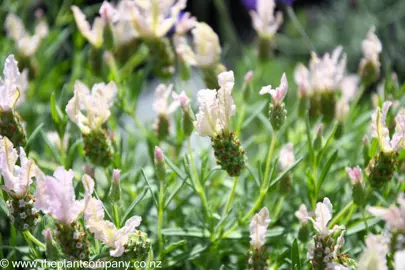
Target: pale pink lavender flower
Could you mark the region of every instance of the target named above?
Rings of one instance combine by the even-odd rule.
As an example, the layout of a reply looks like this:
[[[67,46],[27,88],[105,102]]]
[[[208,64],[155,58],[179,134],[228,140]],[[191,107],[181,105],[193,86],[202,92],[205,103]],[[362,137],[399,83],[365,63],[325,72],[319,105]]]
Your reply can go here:
[[[215,137],[216,135],[229,133],[230,123],[231,118],[236,112],[236,108],[232,96],[232,92],[234,85],[234,75],[232,71],[224,72],[218,75],[218,82],[220,87],[219,91],[206,89],[198,91],[197,97],[199,104],[199,111],[195,118],[197,118],[196,125],[197,131],[200,136],[204,136]]]
[[[175,31],[176,35],[184,36],[182,35],[184,35],[196,26],[197,20],[194,16],[191,16],[191,13],[187,12],[185,12],[178,21],[175,27]]]
[[[371,214],[375,216],[383,219],[386,223],[390,231],[395,232],[405,232],[405,198],[403,194],[402,194],[398,197],[397,201],[399,205],[399,207],[395,205],[391,205],[389,208],[377,207],[368,207],[367,209]]]
[[[140,225],[142,218],[138,216],[134,216],[127,220],[125,224],[121,229],[117,229],[115,225],[110,221],[104,219],[104,209],[103,204],[99,199],[91,198],[85,212],[85,221],[86,227],[89,231],[93,233],[95,238],[99,240],[104,244],[110,247],[110,255],[114,257],[120,257],[125,251],[125,246],[127,242],[130,235],[135,232],[137,227]]]
[[[358,268],[360,270],[367,270],[371,269],[376,270],[386,270],[388,269],[387,265],[386,256],[389,250],[388,243],[388,239],[381,235],[377,235],[369,234],[366,240],[366,248],[361,255],[359,259]]]
[[[367,62],[371,62],[372,63],[378,68],[380,67],[379,55],[382,51],[382,44],[380,40],[378,38],[375,33],[375,28],[373,25],[368,32],[367,35],[366,39],[362,41],[362,45],[363,57],[360,63],[360,68],[366,64]]]
[[[28,74],[25,69],[21,74],[18,68],[18,62],[15,60],[14,55],[9,55],[4,62],[3,77],[2,79],[0,75],[0,111],[9,111],[14,109],[18,101],[22,100],[20,96],[24,96],[28,86]]]
[[[313,223],[315,229],[321,237],[325,237],[330,235],[338,230],[342,230],[346,228],[345,227],[336,225],[330,230],[328,227],[328,223],[332,218],[332,211],[333,207],[329,199],[325,197],[323,201],[324,202],[318,202],[316,207],[315,214],[316,218],[314,219],[310,217],[307,218]]]
[[[171,84],[169,85],[161,84],[156,88],[155,93],[155,100],[153,104],[153,108],[155,112],[159,115],[163,115],[167,116],[173,113],[179,106],[179,102],[175,101],[169,104],[169,97],[170,97],[172,93],[173,85]]]
[[[32,178],[36,176],[37,167],[34,162],[28,159],[24,149],[20,146],[19,155],[10,140],[6,137],[0,137],[0,171],[3,177],[5,184],[2,188],[11,196],[18,199],[23,198],[28,194],[30,185],[33,183]],[[20,165],[16,165],[18,157],[20,161]]]
[[[360,80],[360,78],[359,76],[354,74],[350,74],[350,75],[345,76],[341,82],[341,89],[343,96],[347,101],[351,101],[355,96],[357,92]]]
[[[71,6],[72,11],[78,28],[80,32],[94,47],[99,48],[101,47],[104,41],[103,34],[104,34],[104,30],[106,23],[102,17],[97,17],[95,18],[92,26],[91,27],[88,21],[87,22],[86,16],[80,9],[79,7],[75,6]]]
[[[318,93],[336,91],[341,89],[342,82],[345,77],[346,63],[346,55],[341,56],[343,48],[339,45],[331,54],[327,53],[320,59],[316,54],[317,53],[312,52],[308,70],[303,64],[299,64],[295,69],[294,76],[295,81],[299,88],[300,96],[311,96]]]
[[[394,269],[397,270],[405,270],[405,250],[398,250],[400,251],[395,252],[394,261]]]
[[[193,66],[198,66],[204,68],[216,68],[220,60],[221,48],[218,36],[212,29],[209,25],[201,22],[197,22],[192,30],[193,40],[193,50],[189,45],[185,36],[175,35],[174,39],[174,43],[177,53],[188,65]]]
[[[104,20],[105,23],[109,24],[116,23],[119,19],[119,14],[117,10],[107,1],[104,1],[101,6],[99,10],[100,17]]]
[[[11,13],[6,16],[5,22],[5,27],[9,36],[13,39],[17,46],[18,53],[27,58],[33,56],[38,49],[41,41],[47,36],[49,31],[48,26],[44,20],[41,20],[35,27],[35,31],[33,35],[29,34],[24,25],[22,21],[17,15]]]
[[[277,89],[272,89],[272,86],[270,85],[267,86],[262,88],[259,93],[260,95],[269,94],[272,96],[272,102],[275,104],[281,104],[285,97],[288,89],[288,82],[285,73],[283,73],[279,87],[275,88]]]
[[[305,204],[301,204],[299,208],[300,209],[295,212],[295,216],[299,219],[301,225],[304,225],[308,223],[308,221],[312,214],[309,213]]]
[[[353,185],[360,184],[364,183],[363,182],[363,177],[361,168],[358,166],[351,168],[350,167],[346,167],[346,171]]]
[[[283,21],[283,16],[281,12],[275,12],[275,7],[276,5],[275,0],[257,0],[256,10],[251,10],[250,13],[251,19],[252,17],[253,28],[257,31],[258,35],[264,38],[272,38],[280,27]]]
[[[389,134],[389,130],[386,124],[386,120],[388,111],[392,104],[391,100],[384,102],[382,110],[378,107],[375,113],[373,114],[372,119],[371,127],[372,131],[372,136],[378,139],[381,150],[386,153],[398,151],[399,150],[405,148],[405,109],[401,109],[395,118],[396,125],[395,132],[391,139]]]
[[[172,92],[172,96],[173,100],[179,103],[183,111],[184,111],[188,110],[190,102],[190,100],[188,96],[186,95],[185,91],[183,91],[179,94],[175,93],[177,92]]]
[[[151,38],[162,38],[176,25],[180,12],[185,9],[187,0],[179,0],[177,1],[167,0],[145,1],[139,0],[132,1],[126,1],[126,8],[121,15],[124,20],[129,20],[140,37]]]
[[[68,103],[66,107],[66,111],[69,117],[80,129],[85,135],[92,131],[99,130],[106,121],[107,121],[111,114],[110,108],[113,106],[117,92],[117,87],[115,83],[111,82],[107,85],[103,83],[94,84],[91,90],[84,84],[80,81],[76,80],[74,87],[74,96]]]
[[[279,162],[282,170],[285,170],[289,168],[295,161],[295,159],[293,145],[292,143],[287,143],[289,144],[286,144],[281,148],[279,158]]]
[[[259,213],[255,214],[250,224],[250,236],[251,240],[250,243],[252,247],[256,249],[260,249],[265,243],[265,235],[268,227],[270,223],[270,217],[268,209],[265,207],[261,209]]]
[[[43,213],[48,214],[60,223],[68,225],[77,220],[84,211],[91,197],[91,195],[94,189],[94,181],[90,176],[86,175],[82,176],[82,181],[85,191],[84,199],[80,200],[76,200],[72,181],[74,177],[74,172],[71,170],[67,171],[62,167],[58,167],[55,171],[53,177],[44,175],[38,171],[37,180],[37,188],[34,195],[35,199],[35,207],[43,212]]]

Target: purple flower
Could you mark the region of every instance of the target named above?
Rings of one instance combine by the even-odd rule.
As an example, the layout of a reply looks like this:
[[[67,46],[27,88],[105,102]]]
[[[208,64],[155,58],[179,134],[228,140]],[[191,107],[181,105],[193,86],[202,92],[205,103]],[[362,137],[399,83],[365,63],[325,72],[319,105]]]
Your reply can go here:
[[[256,9],[256,0],[241,0],[242,4],[248,9],[250,10],[255,9]]]
[[[256,9],[257,4],[257,0],[241,0],[242,3],[247,9],[252,10]],[[283,3],[287,5],[292,5],[295,0],[279,0],[277,1]]]

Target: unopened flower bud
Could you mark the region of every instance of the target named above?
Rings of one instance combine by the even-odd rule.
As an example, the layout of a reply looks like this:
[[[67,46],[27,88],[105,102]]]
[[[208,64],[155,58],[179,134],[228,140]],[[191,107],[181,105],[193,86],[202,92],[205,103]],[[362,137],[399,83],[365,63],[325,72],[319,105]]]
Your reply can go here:
[[[113,202],[117,202],[119,201],[121,196],[120,177],[120,170],[118,169],[114,169],[113,172],[113,176],[112,183],[111,185],[109,194],[110,198]]]
[[[166,169],[165,164],[163,151],[157,146],[155,146],[154,159],[155,166],[155,170],[156,176],[159,181],[164,181],[166,177]]]
[[[351,181],[352,185],[361,184],[363,183],[363,177],[361,168],[358,166],[352,168],[346,167],[346,171]]]
[[[46,249],[46,255],[47,259],[54,260],[55,260],[59,257],[59,253],[57,248],[53,240],[53,233],[51,229],[47,228],[42,233],[45,239]]]
[[[174,92],[172,94],[173,99],[180,104],[183,113],[182,118],[182,125],[183,131],[186,137],[189,137],[192,133],[194,129],[194,123],[190,110],[190,100],[183,90],[182,94],[178,94]]]
[[[352,168],[346,167],[346,172],[347,172],[352,184],[352,197],[355,204],[360,206],[364,206],[366,196],[363,184],[363,177],[362,172],[359,166],[357,166]]]
[[[252,70],[248,71],[245,75],[244,79],[246,83],[251,83],[253,79],[253,76],[254,74]]]
[[[248,71],[245,76],[244,78],[244,82],[242,88],[243,96],[245,100],[249,99],[251,93],[253,89],[252,82],[253,82],[253,78],[254,74],[253,71]]]

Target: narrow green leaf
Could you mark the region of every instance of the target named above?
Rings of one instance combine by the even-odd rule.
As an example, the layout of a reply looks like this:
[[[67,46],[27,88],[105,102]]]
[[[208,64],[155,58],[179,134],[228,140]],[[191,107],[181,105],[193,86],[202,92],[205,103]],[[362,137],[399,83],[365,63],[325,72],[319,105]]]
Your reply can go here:
[[[148,190],[146,187],[141,193],[141,194],[137,196],[137,198],[133,201],[124,214],[121,220],[121,227],[124,224],[131,212],[138,203],[143,199],[146,194]]]
[[[306,126],[307,140],[308,148],[311,160],[312,161],[314,160],[315,156],[314,150],[312,144],[312,137],[310,133],[311,133],[310,129],[309,116],[307,116],[306,119]]]
[[[186,179],[182,179],[182,180],[169,196],[165,204],[165,208],[167,208],[167,207],[173,199],[181,189],[188,179],[188,177],[184,178]]]
[[[156,207],[158,207],[158,203],[154,193],[152,189],[151,185],[148,178],[147,177],[143,169],[141,167],[141,172],[145,180],[146,181],[149,188],[149,190],[151,194]]]
[[[181,228],[172,228],[170,229],[164,229],[162,230],[162,234],[168,236],[188,237],[201,238],[206,238],[210,237],[210,235],[209,231],[200,229],[198,228],[185,229]]]
[[[323,169],[319,178],[317,182],[317,193],[320,190],[331,167],[336,160],[336,159],[338,155],[338,150],[336,150],[331,156],[328,160]]]
[[[250,116],[245,120],[242,126],[242,128],[246,128],[257,116],[263,109],[266,104],[268,104],[268,101],[265,101],[253,107],[257,109],[256,110],[252,112],[254,113],[249,113]]]
[[[299,253],[299,249],[298,244],[296,239],[295,239],[292,245],[291,250],[291,256],[292,266],[292,270],[301,270],[301,266]]]
[[[303,159],[303,157],[302,157],[297,160],[289,167],[275,178],[271,183],[269,186],[269,188],[273,186],[279,182],[283,177],[298,165]]]
[[[326,150],[334,138],[334,136],[337,130],[338,125],[336,124],[335,124],[333,129],[321,150],[319,152],[317,160],[319,164],[320,160],[321,161],[323,156],[326,151]]]
[[[176,242],[170,245],[166,248],[165,247],[164,253],[165,255],[173,251],[173,250],[186,245],[187,243],[187,241],[186,240],[182,240],[177,242]]]
[[[169,166],[180,178],[184,180],[185,179],[186,179],[185,173],[183,173],[181,169],[176,166],[172,161],[165,156],[165,161]]]
[[[32,142],[37,136],[41,130],[42,126],[43,128],[44,123],[39,124],[38,126],[32,133],[28,139],[26,144],[25,148],[28,149]]]

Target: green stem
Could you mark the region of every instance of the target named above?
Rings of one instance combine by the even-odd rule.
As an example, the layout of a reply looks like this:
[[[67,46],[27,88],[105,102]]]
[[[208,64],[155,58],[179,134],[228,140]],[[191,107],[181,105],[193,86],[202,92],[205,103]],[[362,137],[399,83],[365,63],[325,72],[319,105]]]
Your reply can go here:
[[[296,16],[294,9],[290,6],[287,6],[287,13],[294,25],[303,38],[307,40],[309,50],[315,51],[315,48],[311,40],[300,23],[297,17]]]
[[[118,205],[115,201],[113,204],[114,217],[115,223],[115,224],[117,228],[120,228],[120,221],[119,210]]]
[[[27,231],[22,232],[23,235],[28,242],[31,242],[35,244],[42,249],[44,249],[45,251],[46,247],[45,244],[44,244],[32,235],[29,230],[25,230]]]
[[[159,199],[158,218],[158,228],[159,248],[159,259],[162,256],[164,247],[164,241],[162,232],[163,222],[164,201],[164,182],[162,181],[160,181],[159,195]]]
[[[276,142],[276,132],[274,132],[269,148],[267,158],[265,171],[262,188],[260,189],[267,189],[269,180],[270,167],[273,154]]]
[[[236,189],[238,182],[239,177],[236,176],[234,179],[234,183],[229,197],[225,208],[224,215],[228,214],[229,211],[233,201],[235,194]]]
[[[270,168],[272,158],[274,151],[274,150],[276,143],[276,135],[274,132],[269,148],[266,164],[265,174],[262,186],[260,189],[260,193],[252,208],[250,210],[241,220],[242,223],[245,223],[255,212],[260,206],[267,192],[269,180]],[[222,238],[225,238],[231,234],[238,226],[239,225],[234,225],[227,231],[222,235]]]

